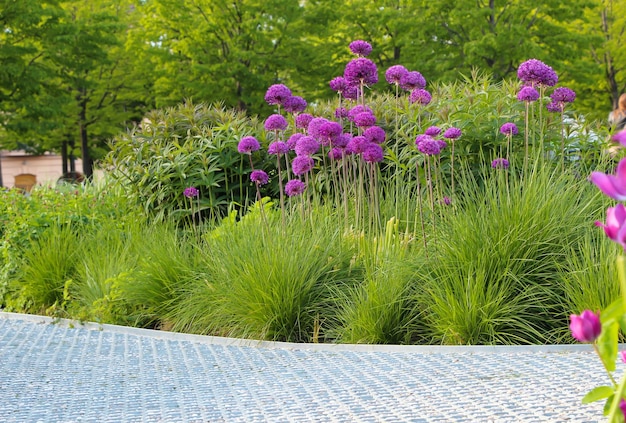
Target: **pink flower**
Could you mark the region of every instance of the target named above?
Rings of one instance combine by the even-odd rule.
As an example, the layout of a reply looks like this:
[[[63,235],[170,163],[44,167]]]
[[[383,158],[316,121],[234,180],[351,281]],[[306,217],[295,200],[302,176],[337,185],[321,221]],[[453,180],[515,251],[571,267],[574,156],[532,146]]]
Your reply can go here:
[[[626,251],[626,208],[623,204],[619,204],[615,207],[608,207],[607,212],[606,225],[599,221],[595,222],[596,226],[602,227],[608,238],[621,245]]]
[[[625,146],[626,146],[626,130],[623,130],[613,135],[612,140],[616,141]]]
[[[581,315],[572,314],[570,317],[570,329],[574,338],[580,342],[592,342],[596,340],[600,334],[602,328],[599,315],[589,310],[584,310]]]
[[[621,201],[626,200],[626,158],[623,158],[618,164],[615,175],[610,175],[595,171],[591,173],[590,178],[591,182],[595,184],[604,194],[616,200]]]

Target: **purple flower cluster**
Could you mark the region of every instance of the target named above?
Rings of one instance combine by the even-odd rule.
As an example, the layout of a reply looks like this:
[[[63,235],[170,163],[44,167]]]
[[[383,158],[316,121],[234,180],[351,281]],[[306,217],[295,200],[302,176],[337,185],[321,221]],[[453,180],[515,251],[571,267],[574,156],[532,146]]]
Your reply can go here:
[[[449,139],[456,139],[462,136],[462,131],[458,128],[454,127],[450,127],[444,132],[443,137]]]
[[[270,105],[282,105],[288,98],[292,96],[291,92],[289,88],[282,84],[276,84],[270,86],[267,90],[264,98],[266,102]]]
[[[363,57],[368,56],[372,52],[372,48],[371,44],[365,41],[361,40],[355,40],[349,44],[349,48],[353,54]]]
[[[555,71],[549,66],[537,59],[531,59],[519,65],[517,74],[519,79],[524,82],[532,86],[536,85],[553,86],[558,82],[558,77]]]
[[[321,136],[320,131],[321,127],[328,122],[328,120],[324,118],[318,117],[314,117],[309,123],[307,129],[307,134],[315,138],[319,138]]]
[[[301,129],[307,129],[309,124],[314,117],[311,115],[307,113],[303,113],[298,115],[295,119],[295,124],[296,128]]]
[[[360,57],[349,62],[346,66],[344,72],[344,77],[348,84],[355,86],[359,85],[362,83],[366,85],[371,85],[378,82],[378,73],[377,68],[374,62],[366,58]]]
[[[260,145],[257,139],[251,136],[244,136],[238,144],[238,152],[244,154],[249,154],[260,149]]]
[[[509,136],[517,135],[519,132],[517,127],[514,123],[508,122],[503,124],[500,128],[500,132],[504,135]]]
[[[288,139],[286,143],[290,151],[291,150],[295,150],[295,145],[296,147],[297,141],[301,138],[305,136],[305,135],[301,133],[295,133]]]
[[[261,170],[253,170],[250,176],[250,180],[255,183],[259,185],[263,185],[268,183],[269,179],[268,175],[265,171]]]
[[[297,140],[295,147],[295,151],[298,156],[310,156],[318,152],[320,148],[320,144],[314,137],[310,136],[303,136]]]
[[[287,154],[288,153],[290,149],[287,143],[286,143],[282,141],[277,141],[272,143],[271,143],[268,148],[268,154],[273,155]]]
[[[309,156],[301,155],[295,157],[292,163],[292,170],[295,175],[302,175],[312,170],[314,163],[314,159]]]
[[[355,136],[351,138],[346,147],[347,152],[355,154],[362,154],[366,149],[370,143],[364,136]]]
[[[420,72],[414,71],[410,71],[403,75],[400,80],[400,87],[407,91],[411,91],[419,89],[424,89],[426,85],[426,80]]]
[[[327,146],[334,142],[342,133],[342,126],[337,122],[331,121],[327,121],[319,127],[319,137],[322,145]]]
[[[372,113],[365,111],[355,115],[353,120],[354,124],[358,127],[370,127],[376,124],[376,117]]]
[[[283,106],[286,112],[291,113],[300,113],[304,111],[308,105],[306,101],[302,97],[298,96],[291,96],[284,101]]]
[[[531,86],[526,86],[522,87],[517,96],[518,101],[532,102],[537,101],[539,98],[539,94],[537,90],[533,87]]]
[[[293,179],[293,180],[288,181],[285,186],[285,192],[289,197],[294,196],[302,194],[305,190],[306,189],[306,185],[301,181],[297,179]]]
[[[278,114],[271,114],[266,120],[264,124],[264,129],[267,131],[283,131],[288,128],[288,123],[286,119],[282,115]]]
[[[566,87],[559,87],[554,90],[550,97],[552,101],[546,105],[548,111],[553,112],[562,112],[564,109],[566,103],[572,103],[576,97],[576,93],[572,90]]]
[[[510,164],[508,160],[504,158],[497,158],[492,161],[491,166],[492,168],[499,169],[508,169]]]
[[[184,196],[188,198],[193,198],[198,196],[199,195],[199,191],[197,188],[193,187],[187,187],[183,192]]]
[[[441,150],[441,146],[439,142],[435,139],[427,135],[423,134],[416,137],[416,146],[420,152],[426,155],[436,155],[440,154]]]
[[[601,335],[602,326],[599,315],[589,310],[584,310],[580,315],[570,314],[570,329],[573,337],[580,342],[593,342]]]
[[[442,129],[436,126],[431,126],[425,130],[424,134],[433,137],[435,137],[439,135]]]
[[[385,78],[388,83],[391,84],[399,85],[402,79],[408,72],[408,71],[404,66],[400,65],[394,65],[387,69],[385,73]]]
[[[373,143],[369,143],[363,151],[362,156],[364,161],[369,163],[373,163],[382,162],[384,155],[382,147],[380,145]]]
[[[371,126],[363,132],[363,135],[369,142],[377,144],[383,144],[386,138],[386,134],[384,130],[378,126]]]
[[[414,104],[416,103],[422,105],[427,105],[431,102],[432,98],[431,94],[426,90],[424,89],[414,89],[410,94],[409,99],[410,103]]]
[[[346,90],[349,86],[348,82],[346,80],[343,76],[338,76],[330,81],[329,85],[332,90],[341,93]]]

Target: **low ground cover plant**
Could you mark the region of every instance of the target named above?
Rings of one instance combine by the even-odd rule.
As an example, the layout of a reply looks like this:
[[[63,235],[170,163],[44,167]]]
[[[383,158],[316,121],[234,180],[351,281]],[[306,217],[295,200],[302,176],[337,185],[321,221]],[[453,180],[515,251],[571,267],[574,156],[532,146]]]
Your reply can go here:
[[[56,221],[38,227],[34,221],[47,196],[63,196],[61,187],[48,188],[43,196],[6,193],[2,209],[4,241],[19,248],[6,248],[3,307],[8,310],[206,334],[301,342],[436,344],[515,344],[572,342],[567,326],[568,316],[589,307],[605,307],[617,296],[616,284],[605,279],[613,274],[597,258],[609,253],[599,230],[588,222],[600,218],[607,202],[587,180],[590,169],[610,169],[615,162],[596,145],[605,135],[572,111],[575,93],[557,85],[558,77],[549,66],[532,59],[520,65],[519,80],[499,82],[475,73],[453,84],[428,85],[421,73],[397,65],[381,73],[367,57],[370,45],[362,40],[349,46],[355,57],[347,63],[345,73],[328,83],[337,92],[337,101],[312,105],[280,83],[268,88],[266,100],[276,111],[263,121],[215,106],[187,104],[149,115],[140,127],[115,139],[106,163],[111,176],[103,187],[81,187],[79,206],[56,208]],[[34,212],[18,233],[12,228],[18,220],[11,201],[28,201]],[[384,77],[389,89],[377,95],[373,88]],[[94,194],[98,198],[91,207],[81,208]]]

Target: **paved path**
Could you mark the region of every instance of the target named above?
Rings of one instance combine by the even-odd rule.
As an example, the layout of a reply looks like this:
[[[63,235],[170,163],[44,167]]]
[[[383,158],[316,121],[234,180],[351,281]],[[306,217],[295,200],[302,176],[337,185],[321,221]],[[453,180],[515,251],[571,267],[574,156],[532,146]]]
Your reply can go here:
[[[601,404],[582,405],[579,400],[590,389],[607,381],[600,363],[588,346],[558,347],[430,347],[303,345],[234,340],[92,324],[74,327],[67,320],[55,324],[43,317],[0,313],[0,422],[369,422],[602,422]]]

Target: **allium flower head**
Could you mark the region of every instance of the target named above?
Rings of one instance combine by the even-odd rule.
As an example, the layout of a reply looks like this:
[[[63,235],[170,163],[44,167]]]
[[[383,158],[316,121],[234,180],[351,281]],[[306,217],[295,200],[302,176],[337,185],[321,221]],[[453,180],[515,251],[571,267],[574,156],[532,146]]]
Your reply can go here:
[[[303,136],[297,140],[295,147],[295,151],[298,156],[310,156],[318,152],[320,148],[320,144],[314,137],[308,136]]]
[[[308,125],[307,130],[307,134],[315,138],[319,138],[321,134],[320,133],[320,127],[329,121],[325,118],[317,117],[311,120]]]
[[[349,85],[359,85],[362,83],[366,85],[371,85],[378,82],[378,73],[377,68],[374,62],[366,58],[360,57],[361,58],[354,59],[347,64],[344,71],[344,77]]]
[[[376,144],[381,144],[385,142],[386,134],[384,130],[378,126],[370,126],[363,132],[363,136],[369,141]]]
[[[345,148],[353,137],[353,135],[349,133],[343,133],[333,141],[333,147]]]
[[[570,329],[574,338],[580,342],[592,342],[598,338],[601,332],[602,327],[599,315],[596,314],[589,310],[584,310],[580,315],[570,314]]]
[[[332,160],[337,161],[342,159],[344,155],[344,151],[343,148],[335,147],[333,147],[328,153],[328,157]]]
[[[199,194],[199,190],[194,187],[186,187],[183,193],[185,197],[189,198],[193,198],[198,196]]]
[[[531,59],[519,65],[517,74],[519,79],[528,84],[533,85],[555,86],[558,81],[558,77],[555,71],[549,66],[537,59]]]
[[[376,124],[376,117],[371,113],[366,111],[364,112],[358,113],[354,118],[354,124],[358,127],[368,127],[372,126]]]
[[[283,105],[286,112],[291,113],[300,113],[304,111],[308,105],[306,101],[302,97],[298,96],[291,96],[284,101]]]
[[[349,120],[354,121],[355,116],[363,112],[368,112],[372,114],[373,114],[373,110],[369,107],[365,105],[357,105],[348,111],[348,116]]]
[[[355,136],[351,138],[346,147],[346,150],[354,154],[362,154],[370,143],[364,136]]]
[[[444,196],[441,201],[445,205],[450,205],[452,201],[450,197],[446,196]]]
[[[250,176],[250,180],[255,183],[261,185],[267,184],[269,180],[268,174],[265,171],[261,170],[253,170]]]
[[[491,164],[492,168],[499,169],[508,169],[509,167],[509,162],[507,159],[503,158],[497,158],[493,160]]]
[[[286,143],[290,151],[291,150],[295,150],[295,145],[296,147],[297,141],[301,138],[305,136],[305,135],[301,133],[296,133],[292,135],[289,138]]]
[[[427,135],[434,137],[439,135],[441,131],[441,130],[439,127],[435,126],[431,126],[425,130],[424,134]]]
[[[310,156],[306,156],[302,155],[303,156],[298,156],[293,159],[292,164],[292,170],[295,175],[301,175],[311,171],[314,165],[314,160]]]
[[[432,98],[431,94],[427,90],[423,89],[415,89],[410,93],[409,100],[412,105],[416,103],[422,105],[427,105],[431,102]]]
[[[370,163],[377,163],[382,161],[384,156],[383,150],[381,146],[377,144],[373,143],[369,143],[365,148],[362,155],[364,161]]]
[[[626,201],[626,158],[622,158],[618,164],[615,175],[611,175],[596,171],[592,172],[589,179],[594,184],[606,195],[618,201]]]
[[[335,113],[334,114],[337,119],[345,118],[348,117],[348,110],[344,107],[339,107],[335,109]]]
[[[626,252],[626,209],[623,204],[619,203],[616,207],[609,207],[607,210],[606,225],[599,221],[595,222],[596,226],[602,227],[608,238],[621,245]]]
[[[523,86],[517,95],[517,99],[520,101],[533,102],[538,100],[540,96],[538,92],[534,87],[530,86]]]
[[[311,115],[307,113],[300,113],[295,119],[295,124],[296,128],[301,129],[307,129],[310,122],[314,117]]]
[[[421,135],[416,138],[416,145],[419,151],[427,155],[436,155],[440,154],[441,149],[439,143],[433,138],[427,135]]]
[[[550,96],[551,99],[556,102],[570,103],[574,101],[576,97],[576,93],[572,90],[566,87],[560,87],[555,89],[553,93]]]
[[[445,149],[448,145],[446,141],[444,140],[438,139],[434,140],[439,144],[440,150],[441,150]]]
[[[408,73],[408,70],[404,66],[400,65],[395,65],[390,67],[389,67],[385,73],[385,77],[386,81],[390,84],[394,84],[399,85],[402,77]]]
[[[564,103],[553,101],[547,104],[546,103],[546,108],[549,112],[556,113],[563,111],[564,107]]]
[[[349,48],[353,54],[363,57],[368,56],[372,52],[372,48],[371,44],[365,41],[361,40],[355,40],[349,44]]]
[[[319,134],[322,145],[327,146],[334,142],[342,133],[343,130],[341,125],[337,122],[332,121],[328,121],[321,125],[319,129]]]
[[[291,97],[291,92],[289,88],[282,84],[276,84],[270,86],[266,92],[265,96],[265,100],[268,104],[273,105],[282,105],[287,98]]]
[[[238,149],[239,153],[246,154],[250,154],[254,151],[260,150],[260,144],[257,139],[251,136],[244,136],[238,144]]]
[[[353,100],[357,100],[359,97],[359,89],[355,86],[350,86],[344,90],[341,94],[344,99]]]
[[[456,139],[462,136],[462,131],[458,128],[454,127],[450,127],[444,132],[443,137],[449,139]]]
[[[279,114],[274,114],[269,116],[266,120],[264,124],[264,129],[267,131],[283,131],[287,128],[288,124],[287,120],[283,116]]]
[[[400,87],[407,91],[412,91],[418,89],[424,89],[426,85],[426,80],[420,72],[414,71],[410,71],[401,77],[400,83]]]
[[[273,155],[287,154],[288,153],[290,149],[287,143],[282,141],[278,141],[271,143],[268,148],[268,154]]]
[[[504,135],[510,136],[517,135],[519,132],[517,127],[514,123],[510,122],[508,122],[503,124],[500,128],[500,132]]]
[[[285,192],[289,197],[294,196],[302,194],[305,190],[306,186],[302,181],[295,179],[288,181],[285,186]]]
[[[329,83],[329,85],[332,90],[340,93],[346,90],[349,86],[348,82],[346,80],[343,76],[339,76],[332,79]]]

